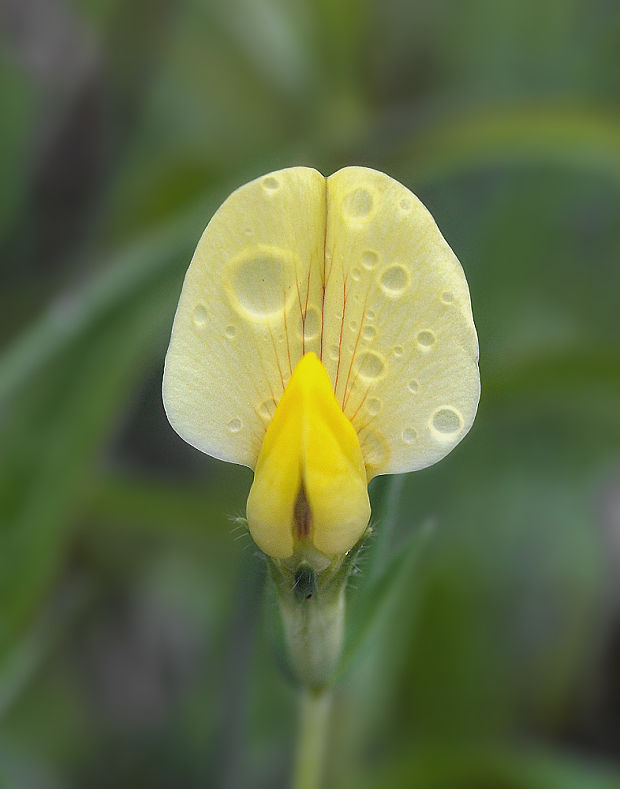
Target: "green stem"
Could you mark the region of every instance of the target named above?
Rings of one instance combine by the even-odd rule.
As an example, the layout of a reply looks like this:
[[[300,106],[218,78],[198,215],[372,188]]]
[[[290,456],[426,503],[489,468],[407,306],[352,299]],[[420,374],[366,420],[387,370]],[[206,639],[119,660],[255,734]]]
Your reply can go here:
[[[319,789],[322,783],[326,750],[328,724],[332,695],[330,689],[323,689],[319,691],[302,687],[300,691],[299,721],[293,789]]]

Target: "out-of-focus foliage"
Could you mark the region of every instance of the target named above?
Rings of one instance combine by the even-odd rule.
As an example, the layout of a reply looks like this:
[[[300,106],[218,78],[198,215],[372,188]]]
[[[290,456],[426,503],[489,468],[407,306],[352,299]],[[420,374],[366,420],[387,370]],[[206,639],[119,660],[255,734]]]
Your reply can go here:
[[[337,695],[330,744],[329,785],[434,789],[610,789],[620,783],[620,320],[620,6],[605,0],[475,0],[471,2],[207,0],[4,0],[2,7],[0,189],[0,339],[0,771],[14,787],[286,786],[293,740],[294,693],[279,665],[272,598],[264,593],[265,569],[246,537],[226,518],[242,512],[251,474],[203,457],[176,438],[159,402],[162,361],[183,273],[208,217],[232,188],[270,169],[306,163],[327,173],[354,162],[385,170],[416,192],[430,209],[466,268],[480,338],[483,396],[474,430],[446,461],[421,473],[372,484],[376,530],[352,590],[347,669]],[[384,567],[392,568],[396,583],[381,580]]]

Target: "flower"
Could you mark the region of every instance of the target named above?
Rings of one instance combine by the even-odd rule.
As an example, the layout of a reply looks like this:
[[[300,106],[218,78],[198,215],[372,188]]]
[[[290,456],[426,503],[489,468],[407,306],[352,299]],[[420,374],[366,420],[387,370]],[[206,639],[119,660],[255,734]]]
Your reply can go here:
[[[427,210],[409,190],[383,173],[360,167],[347,167],[327,178],[311,168],[295,167],[268,174],[236,190],[220,207],[203,233],[185,278],[166,359],[163,386],[164,405],[171,424],[183,439],[212,457],[249,466],[256,472],[247,505],[248,527],[257,545],[269,556],[298,565],[303,559],[319,570],[349,551],[365,532],[371,514],[366,485],[377,474],[408,472],[431,465],[447,454],[471,428],[479,398],[478,347],[465,273]]]

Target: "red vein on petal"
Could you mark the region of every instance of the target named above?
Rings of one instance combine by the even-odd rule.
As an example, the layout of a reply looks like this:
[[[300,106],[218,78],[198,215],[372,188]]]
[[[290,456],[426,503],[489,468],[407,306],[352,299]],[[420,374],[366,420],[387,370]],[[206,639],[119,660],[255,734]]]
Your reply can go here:
[[[284,377],[280,363],[277,347],[269,321],[267,319],[266,324],[268,329],[272,344],[276,361],[276,363],[280,377],[282,386],[282,390],[284,393],[285,386],[284,381]]]
[[[323,362],[323,349],[324,323],[324,318],[327,278],[326,266],[327,246],[328,216],[328,186],[327,179],[325,179],[325,200],[324,227],[322,265],[320,272],[321,276],[322,289],[321,312],[320,348],[319,359]]]
[[[350,422],[353,422],[366,401],[373,385],[369,385],[364,394],[354,413],[348,418]]]
[[[334,392],[337,397],[337,391],[339,376],[342,353],[342,343],[347,301],[347,280],[344,269],[344,261],[342,261],[343,293],[343,307],[341,319],[341,323],[338,350],[338,359],[336,375],[334,386]]]
[[[356,340],[352,354],[346,381],[345,381],[343,401],[343,412],[345,408],[357,376],[354,379],[351,385],[351,388],[347,390],[357,351],[361,337],[363,324],[366,317],[366,301],[365,301],[360,320]]]
[[[284,326],[286,342],[288,360],[290,373],[292,376],[292,367],[288,328],[287,313],[285,305],[285,293],[283,289],[284,304],[283,308]]]

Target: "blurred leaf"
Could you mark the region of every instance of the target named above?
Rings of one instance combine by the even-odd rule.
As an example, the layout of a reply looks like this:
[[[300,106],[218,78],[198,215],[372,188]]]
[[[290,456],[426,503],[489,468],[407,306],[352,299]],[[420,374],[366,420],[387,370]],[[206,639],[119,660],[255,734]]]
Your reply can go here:
[[[11,409],[11,418],[4,422],[2,436],[4,451],[12,457],[12,464],[1,471],[0,488],[5,500],[5,517],[0,534],[0,598],[3,602],[0,624],[0,652],[5,649],[17,626],[30,612],[35,601],[49,583],[63,558],[63,549],[87,479],[93,454],[109,437],[110,426],[119,406],[150,359],[154,340],[162,337],[161,313],[171,311],[175,294],[170,288],[171,277],[161,275],[149,287],[143,287],[138,301],[120,305],[102,321],[85,307],[70,329],[47,338],[39,325],[37,333],[48,355],[69,338],[73,341],[68,350],[42,373],[38,388],[28,387]],[[95,292],[95,306],[106,304],[119,290],[110,286]],[[34,353],[42,353],[35,344]],[[49,420],[49,408],[55,416]]]
[[[91,490],[86,504],[89,518],[95,525],[105,526],[108,531],[116,528],[127,529],[153,535],[159,531],[175,534],[180,537],[184,532],[201,535],[212,530],[210,522],[214,513],[221,513],[221,520],[230,510],[230,501],[236,491],[241,496],[243,489],[234,478],[229,479],[225,490],[221,483],[223,471],[211,485],[209,481],[193,485],[163,481],[155,487],[151,480],[128,475],[112,474],[104,472],[100,473]]]
[[[614,111],[594,110],[588,107],[552,106],[541,104],[493,108],[469,109],[458,114],[435,114],[426,126],[413,131],[405,145],[394,147],[386,156],[385,165],[414,184],[420,184],[476,167],[486,169],[509,162],[554,163],[570,169],[592,171],[606,178],[620,179],[620,119]]]
[[[238,0],[233,4],[213,4],[208,10],[212,25],[214,20],[236,44],[237,58],[248,59],[253,69],[262,75],[267,83],[289,100],[297,102],[308,92],[313,77],[308,42],[304,39],[303,32],[306,10],[302,4],[277,0]]]
[[[385,475],[374,478],[369,487],[369,494],[372,506],[372,512],[371,525],[373,529],[371,537],[363,553],[364,568],[368,565],[367,571],[368,575],[362,575],[362,583],[368,583],[376,579],[383,574],[386,564],[394,554],[393,542],[397,530],[400,506],[400,500],[407,477],[406,473],[398,475]]]
[[[343,674],[368,646],[386,617],[390,606],[395,596],[401,594],[411,599],[416,592],[408,587],[416,575],[415,570],[423,555],[425,547],[432,534],[432,527],[427,523],[416,529],[408,542],[402,547],[383,571],[381,575],[365,588],[362,595],[354,600],[347,621],[347,638],[338,674]]]
[[[620,772],[614,769],[582,761],[573,756],[522,748],[491,747],[487,750],[480,749],[466,750],[456,744],[449,747],[424,750],[409,748],[400,761],[380,773],[372,772],[361,785],[370,787],[382,786],[388,789],[409,786],[424,789],[616,789],[620,784]]]
[[[101,264],[99,273],[87,284],[56,299],[39,319],[0,356],[0,403],[4,411],[8,400],[16,396],[28,386],[35,375],[69,344],[92,329],[100,321],[105,320],[107,313],[118,305],[131,305],[132,300],[140,300],[142,292],[176,262],[183,266],[189,257],[193,238],[202,226],[201,218],[205,213],[202,200],[200,205],[192,207],[185,215],[171,220],[155,233],[151,233],[123,252],[113,255],[109,263]]]
[[[31,683],[36,672],[40,670],[53,651],[60,646],[68,631],[80,614],[84,611],[91,596],[91,591],[82,584],[74,584],[73,588],[64,589],[58,599],[54,601],[54,605],[44,610],[38,620],[21,640],[17,640],[13,647],[0,660],[0,719],[4,718],[12,706],[19,698],[21,691]]]
[[[379,522],[375,528],[380,536],[368,538],[377,540],[377,546],[370,545],[368,549],[370,557],[361,557],[365,566],[359,573],[369,572],[367,581],[362,577],[360,581],[361,588],[358,593],[350,593],[347,599],[348,610],[347,614],[345,646],[338,671],[339,676],[344,675],[367,648],[388,616],[395,597],[401,594],[411,600],[415,595],[416,568],[423,558],[427,544],[433,532],[430,523],[423,524],[412,531],[411,535],[393,554],[389,560],[382,557],[380,549],[391,535],[390,522],[397,510],[399,493],[402,485],[399,477],[393,477],[387,486],[387,506],[382,507],[386,522]],[[375,563],[384,565],[375,570]]]
[[[0,194],[0,238],[4,236],[11,222],[15,220],[16,212],[23,202],[30,173],[27,159],[28,147],[32,142],[30,132],[34,107],[35,91],[24,74],[7,61],[6,54],[0,51],[0,93],[3,105],[2,133],[0,137],[0,172],[2,172],[3,184]]]

